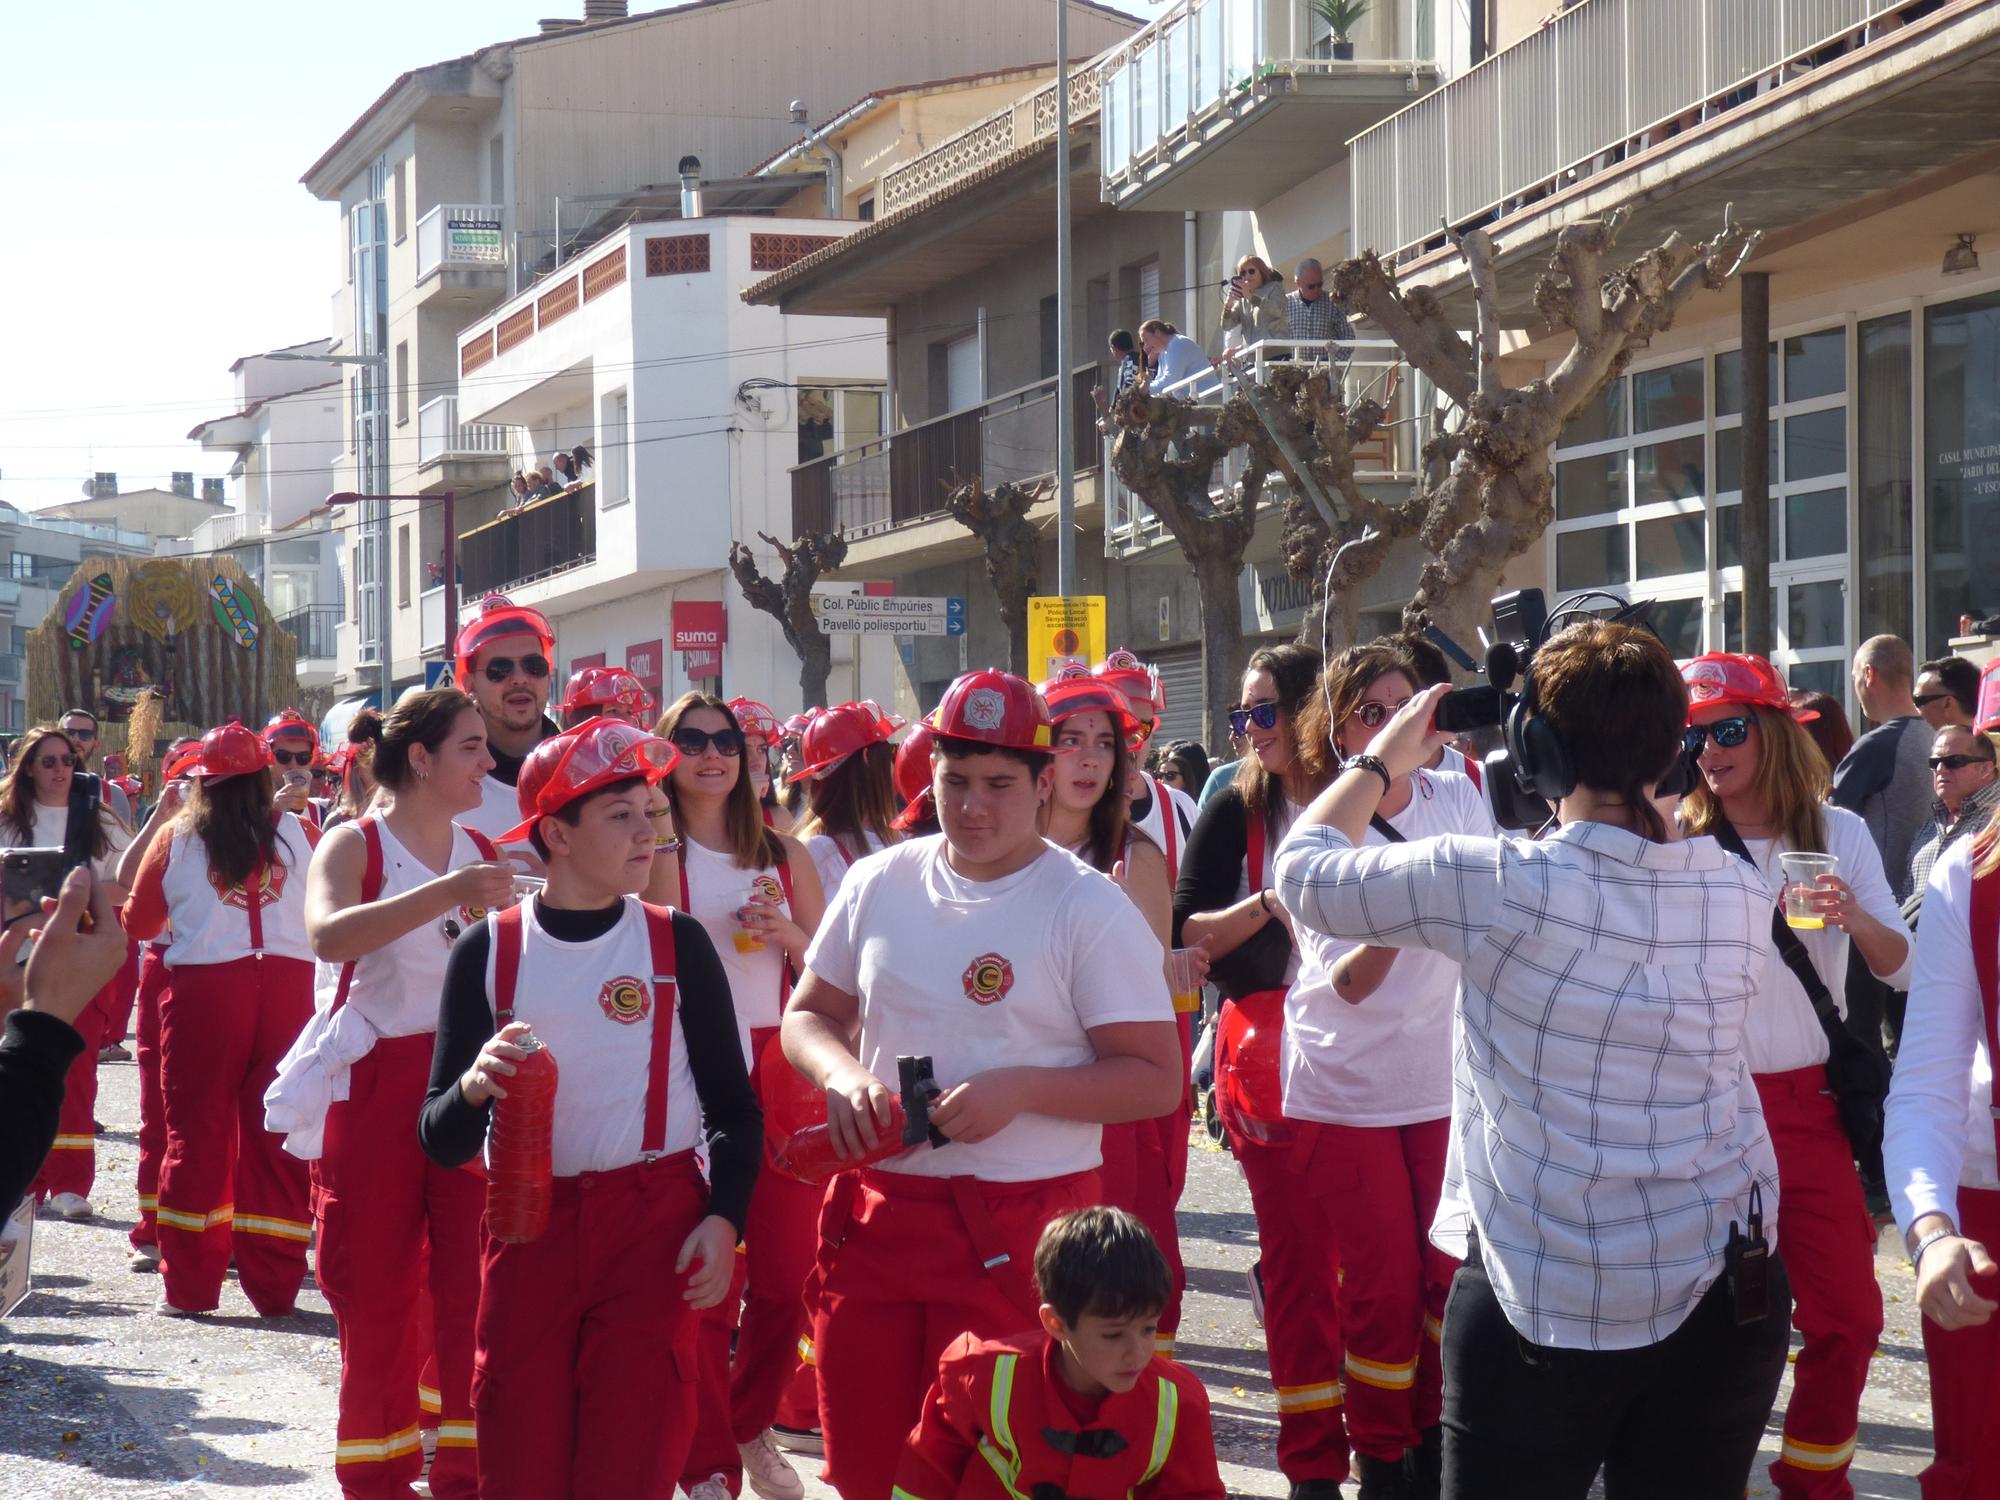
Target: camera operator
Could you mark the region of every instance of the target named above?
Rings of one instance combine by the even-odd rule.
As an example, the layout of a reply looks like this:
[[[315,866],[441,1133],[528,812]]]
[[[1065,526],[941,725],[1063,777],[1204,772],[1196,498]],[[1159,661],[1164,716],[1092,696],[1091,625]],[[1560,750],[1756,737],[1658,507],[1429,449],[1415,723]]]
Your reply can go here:
[[[1677,841],[1663,780],[1679,771],[1688,696],[1667,649],[1642,630],[1593,620],[1561,631],[1535,653],[1508,731],[1515,774],[1556,804],[1561,826],[1546,839],[1447,836],[1362,848],[1371,821],[1394,782],[1425,765],[1448,736],[1433,728],[1443,686],[1414,696],[1298,820],[1277,854],[1279,896],[1301,927],[1349,942],[1434,951],[1460,964],[1451,1147],[1432,1243],[1464,1261],[1449,1294],[1441,1347],[1445,1375],[1443,1495],[1449,1500],[1584,1497],[1602,1465],[1609,1495],[1731,1500],[1740,1497],[1786,1362],[1790,1289],[1775,1253],[1777,1165],[1741,1046],[1748,1006],[1771,957],[1771,899],[1759,876],[1710,838]]]

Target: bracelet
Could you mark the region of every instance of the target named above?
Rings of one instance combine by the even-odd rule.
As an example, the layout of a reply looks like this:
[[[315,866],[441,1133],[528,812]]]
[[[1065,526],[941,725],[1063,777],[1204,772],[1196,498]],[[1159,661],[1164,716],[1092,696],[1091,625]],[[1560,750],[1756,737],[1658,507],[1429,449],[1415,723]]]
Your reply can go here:
[[[1910,1257],[1913,1270],[1920,1270],[1921,1259],[1926,1250],[1941,1240],[1960,1237],[1958,1229],[1953,1228],[1943,1228],[1930,1231],[1921,1238],[1911,1252]]]
[[[1272,918],[1276,914],[1272,911],[1270,893],[1268,889],[1261,889],[1257,892],[1260,903],[1260,908],[1266,918]]]
[[[1393,779],[1387,765],[1380,757],[1366,753],[1360,753],[1349,758],[1343,763],[1342,770],[1364,769],[1375,773],[1381,778],[1385,796],[1393,785]]]

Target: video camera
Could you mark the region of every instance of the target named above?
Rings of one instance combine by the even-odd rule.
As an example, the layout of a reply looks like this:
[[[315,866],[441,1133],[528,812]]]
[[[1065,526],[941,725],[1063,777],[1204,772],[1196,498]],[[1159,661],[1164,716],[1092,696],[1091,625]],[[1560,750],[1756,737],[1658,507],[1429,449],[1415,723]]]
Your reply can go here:
[[[1650,627],[1651,600],[1627,602],[1603,591],[1586,591],[1563,599],[1552,613],[1540,588],[1505,592],[1493,599],[1494,637],[1487,647],[1483,668],[1461,646],[1433,625],[1425,633],[1460,666],[1483,674],[1484,684],[1453,690],[1439,701],[1434,721],[1436,729],[1457,733],[1499,728],[1503,744],[1483,757],[1484,781],[1493,815],[1499,827],[1516,831],[1540,830],[1555,820],[1545,771],[1540,788],[1522,765],[1523,735],[1533,710],[1518,712],[1524,695],[1512,689],[1526,678],[1534,656],[1560,622],[1588,617],[1605,607],[1587,607],[1585,600],[1599,599],[1609,606],[1608,621]],[[1691,790],[1699,773],[1691,756],[1683,752],[1657,790],[1661,796],[1681,796]]]

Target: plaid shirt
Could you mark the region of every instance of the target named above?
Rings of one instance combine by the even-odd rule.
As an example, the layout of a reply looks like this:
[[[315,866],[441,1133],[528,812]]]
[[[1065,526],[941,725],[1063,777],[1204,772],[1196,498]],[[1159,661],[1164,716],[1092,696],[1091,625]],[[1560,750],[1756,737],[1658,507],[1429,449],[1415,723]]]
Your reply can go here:
[[[1324,294],[1308,303],[1299,292],[1295,291],[1287,295],[1288,317],[1287,337],[1290,341],[1323,343],[1332,340],[1352,341],[1356,335],[1350,320],[1332,298]]]
[[[1928,885],[1930,874],[1938,859],[1959,839],[1973,835],[1983,829],[2000,803],[2000,779],[1976,790],[1963,799],[1959,816],[1954,820],[1942,800],[1933,803],[1931,817],[1918,832],[1913,842],[1908,887],[1912,897],[1920,897]]]
[[[1566,825],[1547,839],[1449,837],[1358,849],[1325,825],[1294,825],[1276,859],[1277,893],[1297,921],[1347,941],[1437,950],[1462,965],[1453,1064],[1452,1136],[1433,1243],[1463,1258],[1471,1231],[1509,1324],[1535,1345],[1597,1350],[1647,1347],[1671,1335],[1721,1273],[1730,1220],[1746,1221],[1752,1182],[1761,1184],[1766,1230],[1775,1245],[1776,1161],[1740,1042],[1745,1013],[1771,950],[1771,895],[1752,869],[1706,838],[1659,845],[1607,824]]]

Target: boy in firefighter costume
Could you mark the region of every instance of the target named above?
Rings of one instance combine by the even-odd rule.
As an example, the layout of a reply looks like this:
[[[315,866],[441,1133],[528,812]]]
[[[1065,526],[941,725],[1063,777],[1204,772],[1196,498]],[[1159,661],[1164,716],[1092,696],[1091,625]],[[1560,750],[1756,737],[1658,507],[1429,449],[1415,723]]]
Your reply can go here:
[[[746,1075],[726,983],[712,946],[698,922],[640,901],[654,854],[647,793],[672,768],[672,746],[630,726],[599,718],[536,745],[523,765],[517,788],[524,820],[503,837],[530,841],[549,872],[543,893],[467,929],[448,958],[436,1048],[418,1136],[433,1161],[457,1167],[480,1153],[493,1100],[505,1098],[530,1029],[558,1065],[549,1161],[553,1177],[546,1228],[530,1241],[499,1242],[485,1224],[472,1391],[484,1500],[668,1500],[691,1436],[694,1412],[693,1316],[725,1295],[762,1150],[761,1114]],[[694,1151],[707,1133],[711,1184],[704,1186]],[[513,1164],[488,1160],[497,1177]]]
[[[1155,1352],[1158,1322],[1173,1287],[1171,1270],[1141,1220],[1116,1208],[1098,1207],[1063,1216],[1046,1227],[1035,1253],[1035,1280],[1042,1301],[1038,1331],[990,1341],[965,1334],[945,1354],[897,1473],[893,1500],[1005,1500],[1020,1495],[1095,1500],[1219,1500],[1224,1492],[1216,1461],[1206,1393],[1198,1378]]]
[[[1030,1280],[1033,1249],[1049,1220],[1097,1201],[1102,1125],[1159,1116],[1180,1096],[1179,1053],[1158,943],[1115,883],[1039,837],[1036,818],[1053,785],[1048,708],[1032,686],[1015,675],[984,669],[953,682],[929,722],[937,735],[934,782],[943,836],[906,842],[856,862],[821,924],[781,1030],[786,1056],[827,1095],[830,1135],[841,1158],[876,1163],[838,1177],[823,1208],[813,1324],[828,1478],[847,1500],[883,1500],[891,1491],[902,1447],[946,1346],[963,1333],[997,1338],[1034,1322],[1040,1303]],[[930,1057],[941,1092],[927,1111],[944,1144],[898,1150],[890,1088],[899,1056]]]

